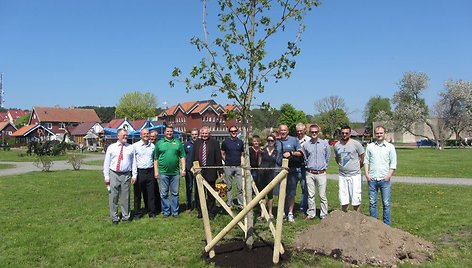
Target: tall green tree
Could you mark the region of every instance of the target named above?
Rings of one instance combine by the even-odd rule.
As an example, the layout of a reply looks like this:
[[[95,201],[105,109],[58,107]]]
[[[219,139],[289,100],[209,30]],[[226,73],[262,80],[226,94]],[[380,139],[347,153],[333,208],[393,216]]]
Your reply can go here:
[[[15,123],[15,127],[19,129],[19,128],[28,124],[29,119],[31,116],[31,112],[28,113],[18,118]]]
[[[298,123],[302,123],[306,124],[308,122],[305,113],[302,111],[297,110],[293,105],[286,103],[281,106],[280,110],[281,114],[279,120],[279,124],[284,124],[288,126],[289,130],[289,134],[293,136],[296,136],[296,124]]]
[[[392,113],[391,107],[390,100],[389,98],[383,98],[380,96],[377,96],[370,98],[365,107],[364,112],[365,124],[371,131],[373,122],[376,121],[376,118],[380,111],[384,111],[387,115],[391,115]]]
[[[264,109],[266,108],[258,109],[252,109],[251,112],[250,122],[254,129],[257,129],[262,130],[267,128],[276,127],[281,113],[280,111],[274,108],[270,108]]]
[[[202,0],[203,13],[203,37],[192,37],[191,42],[198,50],[207,54],[197,65],[193,66],[188,77],[181,79],[182,71],[176,67],[171,74],[176,78],[169,83],[173,86],[175,81],[181,81],[185,83],[187,91],[194,89],[212,88],[212,96],[222,93],[242,107],[240,115],[243,124],[242,134],[246,150],[246,168],[249,169],[249,157],[247,131],[251,106],[255,93],[263,93],[267,82],[290,77],[296,63],[294,59],[300,52],[298,45],[304,26],[303,20],[307,12],[319,4],[318,0],[300,0],[288,1],[252,0],[248,1],[238,0],[217,0],[217,7],[208,10],[219,10],[214,13],[207,13],[207,3],[216,3]],[[249,213],[247,219],[250,224],[246,236],[246,243],[250,249],[253,242],[252,231],[253,214]],[[246,178],[246,201],[252,200],[252,178],[249,174]],[[281,39],[287,37],[287,32],[294,30],[294,38],[287,42],[285,47],[277,47]],[[210,40],[209,29],[207,21],[217,21],[216,31],[211,34],[214,39]],[[208,14],[213,14],[212,20],[207,20]],[[286,31],[276,39],[276,34]],[[269,54],[268,47],[272,48]]]
[[[336,108],[336,109],[321,113],[315,116],[315,121],[320,126],[322,130],[324,135],[329,138],[336,138],[337,133],[343,125],[349,125],[349,119],[345,111],[340,108]]]
[[[133,92],[125,93],[120,99],[118,104],[116,108],[116,117],[121,118],[125,117],[130,120],[134,120],[147,119],[155,116],[155,113],[157,105],[157,99],[153,93],[149,92],[142,93],[137,91]]]

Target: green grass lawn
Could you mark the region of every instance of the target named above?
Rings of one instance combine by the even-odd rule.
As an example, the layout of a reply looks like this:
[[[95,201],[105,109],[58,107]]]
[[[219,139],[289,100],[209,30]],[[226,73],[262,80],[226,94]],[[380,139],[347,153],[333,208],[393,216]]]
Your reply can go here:
[[[470,164],[472,161],[472,150],[468,149],[450,149],[438,150],[430,148],[397,148],[397,169],[394,175],[401,176],[426,177],[472,178],[472,165]],[[338,168],[334,158],[334,152],[332,151],[331,160],[328,169],[328,174],[338,174]]]
[[[15,166],[16,165],[8,164],[0,164],[0,169],[5,169],[14,168]]]
[[[108,215],[107,194],[100,171],[80,171],[35,172],[16,176],[0,177],[0,221],[2,242],[0,246],[0,267],[62,267],[66,266],[105,267],[204,267],[211,266],[201,256],[205,245],[202,221],[196,218],[196,211],[190,214],[184,213],[177,219],[160,217],[153,219],[146,218],[126,224],[112,225]],[[472,203],[472,187],[399,184],[393,184],[392,203],[393,226],[430,240],[438,247],[434,262],[424,265],[426,267],[472,267],[472,214],[468,212]],[[283,267],[345,267],[342,263],[325,257],[315,256],[309,253],[294,251],[291,260]],[[305,222],[298,214],[294,224],[284,224],[282,241],[287,249],[292,250],[290,246],[297,233],[319,220]],[[337,191],[337,183],[329,180],[328,195],[330,209],[338,208]],[[230,216],[219,215],[213,222],[213,236],[230,221]],[[267,236],[267,229],[257,222],[255,233],[263,237]],[[363,203],[363,212],[368,213],[367,194],[364,184]],[[242,236],[238,229],[231,231],[226,239]],[[185,197],[181,195],[181,209],[185,209]],[[181,194],[185,191],[181,182]]]
[[[28,156],[26,153],[26,149],[24,149],[12,148],[11,150],[7,151],[0,151],[0,161],[17,162],[32,162],[34,161],[36,156],[34,155]],[[54,161],[65,160],[67,160],[67,154],[66,155],[54,156],[49,157]],[[73,151],[69,152],[67,153],[77,153]]]
[[[84,161],[83,164],[90,165],[99,166],[103,166],[103,162],[105,161],[101,160],[93,160],[91,161]]]

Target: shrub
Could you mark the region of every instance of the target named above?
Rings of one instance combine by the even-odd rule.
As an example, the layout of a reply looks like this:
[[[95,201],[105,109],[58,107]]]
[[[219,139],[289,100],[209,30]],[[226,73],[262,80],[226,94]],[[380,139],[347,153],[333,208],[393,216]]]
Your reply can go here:
[[[74,170],[80,170],[80,168],[83,162],[83,157],[81,155],[77,154],[70,154],[69,156],[68,154],[68,159],[67,163],[71,164]]]
[[[45,172],[48,172],[52,166],[54,162],[47,156],[40,156],[38,155],[35,160],[33,164],[38,168]]]

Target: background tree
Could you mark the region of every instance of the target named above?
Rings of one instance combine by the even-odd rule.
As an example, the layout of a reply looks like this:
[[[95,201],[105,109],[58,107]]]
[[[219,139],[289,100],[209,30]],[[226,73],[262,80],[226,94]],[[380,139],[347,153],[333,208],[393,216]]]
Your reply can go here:
[[[296,136],[296,124],[301,122],[302,123],[306,124],[308,122],[305,113],[302,111],[296,110],[294,106],[290,104],[286,103],[281,106],[280,110],[281,114],[279,120],[279,124],[284,124],[288,126],[289,130],[289,134],[293,136]]]
[[[142,93],[135,91],[136,92],[125,93],[120,99],[118,104],[116,108],[116,117],[121,118],[125,117],[130,120],[148,119],[155,116],[155,110],[157,106],[157,100],[154,94],[149,92]]]
[[[336,138],[338,130],[344,125],[349,125],[349,118],[344,110],[340,108],[336,108],[336,109],[321,113],[315,116],[315,121],[321,128],[325,136],[332,139]]]
[[[441,98],[437,105],[438,117],[444,121],[445,126],[451,130],[455,135],[456,140],[461,140],[460,133],[465,129],[472,126],[472,83],[461,80],[456,81],[452,80],[445,81],[445,90],[439,93]]]
[[[329,96],[314,102],[316,103],[313,105],[315,106],[315,110],[318,114],[325,113],[339,109],[346,111],[347,111],[347,107],[343,98],[339,96]]]
[[[433,122],[428,119],[429,113],[429,109],[422,95],[423,92],[428,86],[429,77],[425,73],[419,72],[407,72],[399,82],[399,91],[395,92],[393,100],[394,108],[392,119],[394,123],[393,126],[395,130],[409,133],[413,135],[429,139],[429,137],[424,134],[417,131],[415,127],[417,123],[423,123],[429,128],[432,133],[438,149],[442,148],[445,141],[444,123],[439,120],[438,124],[433,124]]]
[[[259,93],[263,93],[265,89],[265,84],[271,80],[276,82],[283,78],[289,78],[296,62],[293,58],[301,52],[297,45],[304,29],[303,19],[307,12],[318,4],[317,0],[274,1],[264,0],[239,1],[225,0],[219,0],[215,18],[218,22],[214,40],[209,40],[209,36],[207,24],[207,1],[202,0],[203,10],[203,38],[193,37],[190,42],[199,50],[206,52],[206,57],[202,58],[199,64],[194,66],[190,72],[189,77],[177,80],[185,83],[187,91],[194,89],[212,88],[212,97],[221,92],[242,107],[240,117],[243,123],[242,134],[246,150],[246,168],[249,168],[249,156],[247,135],[248,121],[255,90]],[[295,28],[293,26],[299,26],[295,29],[294,40],[285,43],[287,47],[277,47],[276,44],[280,44],[280,40],[274,39],[276,33]],[[247,220],[250,224],[246,236],[246,243],[250,249],[253,243],[252,232],[253,217],[252,212],[248,214]],[[246,178],[246,199],[248,203],[252,199],[252,179],[249,174]],[[181,70],[176,67],[171,74],[175,77],[181,77]],[[273,45],[270,55],[267,50],[269,43]],[[172,87],[176,80],[169,82]],[[281,54],[273,53],[281,50]],[[286,32],[282,37],[287,36]]]
[[[349,119],[347,115],[347,109],[345,101],[342,97],[338,96],[328,96],[315,102],[315,110],[317,113],[314,117],[316,123],[318,123],[322,128],[323,132],[327,137],[332,138],[336,138],[336,132],[341,126],[349,123]]]
[[[370,131],[372,130],[372,126],[374,121],[376,121],[376,118],[380,111],[384,111],[387,115],[392,115],[390,100],[389,98],[383,98],[380,96],[376,96],[371,98],[370,98],[365,107],[364,112],[365,124],[369,130]]]
[[[31,117],[31,112],[28,113],[18,118],[15,123],[15,127],[18,129],[23,126],[27,125],[30,117]]]
[[[257,129],[262,130],[267,128],[276,127],[277,127],[279,118],[281,114],[282,113],[278,110],[274,108],[270,107],[266,108],[260,108],[251,110],[251,115],[250,120],[249,120],[254,129]]]

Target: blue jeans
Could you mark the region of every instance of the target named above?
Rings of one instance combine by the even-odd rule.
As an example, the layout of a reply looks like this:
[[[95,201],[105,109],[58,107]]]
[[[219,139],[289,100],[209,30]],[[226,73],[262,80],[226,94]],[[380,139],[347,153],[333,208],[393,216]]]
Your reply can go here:
[[[380,190],[383,206],[383,222],[386,224],[391,225],[391,210],[390,206],[391,186],[391,182],[382,180],[378,181],[374,180],[368,181],[369,192],[370,216],[377,218],[378,214],[377,209],[377,203],[378,191]]]
[[[305,213],[307,211],[308,207],[308,190],[306,180],[306,169],[305,167],[301,167],[300,185],[301,187],[302,192],[299,207],[300,205],[300,211],[304,212]]]
[[[180,175],[162,175],[161,173],[159,180],[160,195],[161,199],[162,214],[166,217],[170,215],[177,216],[179,212],[179,187]],[[171,198],[169,202],[169,189],[171,193]]]

